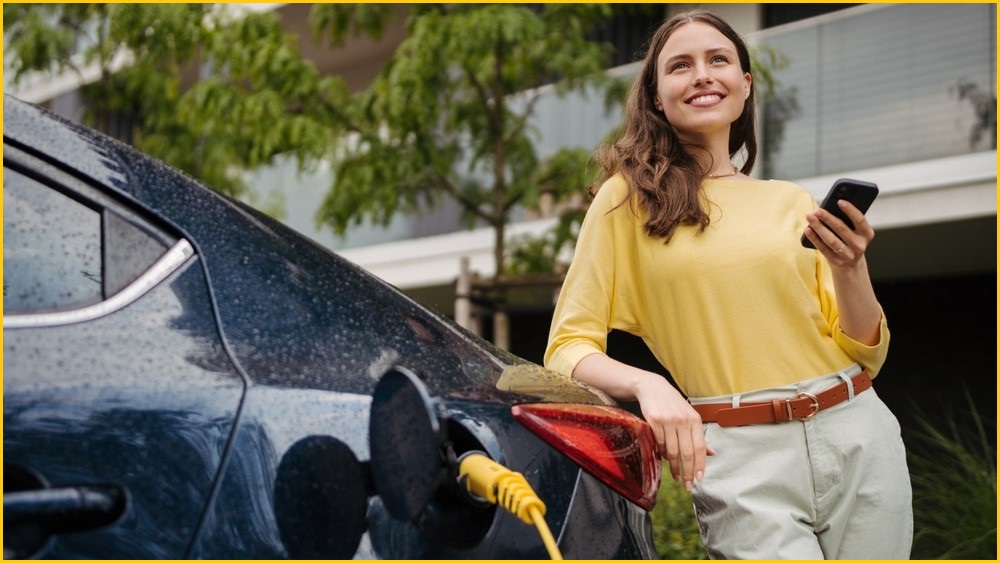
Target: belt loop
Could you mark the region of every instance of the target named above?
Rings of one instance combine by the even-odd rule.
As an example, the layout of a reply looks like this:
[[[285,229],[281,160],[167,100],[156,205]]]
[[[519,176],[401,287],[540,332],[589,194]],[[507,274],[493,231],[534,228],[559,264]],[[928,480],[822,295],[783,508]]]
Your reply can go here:
[[[852,378],[843,372],[840,372],[836,375],[846,383],[848,397],[847,398],[848,401],[852,401],[855,396],[854,382],[853,384]]]
[[[740,407],[740,403],[741,395],[737,394],[732,396],[731,402],[732,408],[738,408]]]

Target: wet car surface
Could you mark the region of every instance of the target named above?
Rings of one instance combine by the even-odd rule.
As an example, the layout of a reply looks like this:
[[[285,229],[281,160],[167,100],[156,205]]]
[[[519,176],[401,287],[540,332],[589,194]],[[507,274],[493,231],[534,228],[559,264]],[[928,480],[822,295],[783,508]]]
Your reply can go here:
[[[182,174],[119,143],[5,95],[4,106],[4,545],[5,558],[465,558],[516,559],[548,557],[538,535],[513,515],[463,494],[455,482],[453,457],[476,450],[526,477],[547,507],[545,518],[566,558],[654,558],[648,514],[649,490],[659,483],[658,459],[638,455],[634,436],[615,429],[595,433],[610,449],[632,455],[603,473],[578,456],[582,448],[527,427],[511,407],[552,403],[610,408],[602,395],[489,346],[357,267],[253,209],[215,193]],[[386,374],[400,367],[419,376],[442,427],[429,446],[416,432],[372,441],[373,391]],[[411,517],[401,518],[392,491],[405,491],[428,450],[439,463],[428,498]],[[371,471],[373,449],[403,469],[380,476]],[[629,413],[609,411],[600,423],[642,428]],[[644,490],[632,495],[620,482],[633,478],[643,482]]]

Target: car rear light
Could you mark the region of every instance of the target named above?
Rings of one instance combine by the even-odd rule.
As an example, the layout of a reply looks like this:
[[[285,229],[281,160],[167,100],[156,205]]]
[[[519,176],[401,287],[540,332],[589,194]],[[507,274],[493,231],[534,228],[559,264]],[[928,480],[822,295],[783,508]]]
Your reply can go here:
[[[622,409],[608,406],[562,403],[536,403],[512,406],[514,418],[609,487],[647,511],[655,505],[661,474],[661,466],[652,430],[646,422]]]

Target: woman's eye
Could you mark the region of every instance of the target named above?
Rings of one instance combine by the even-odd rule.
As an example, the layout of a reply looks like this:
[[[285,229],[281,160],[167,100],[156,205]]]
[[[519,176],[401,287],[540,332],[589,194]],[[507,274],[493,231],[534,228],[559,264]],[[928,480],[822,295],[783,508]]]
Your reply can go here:
[[[673,65],[670,70],[672,71],[681,70],[686,68],[689,66],[688,63],[684,62],[680,62]]]
[[[728,58],[725,58],[727,57],[720,55],[716,55],[718,56],[713,57],[711,61],[711,62],[715,63],[717,62],[724,63],[728,63]]]

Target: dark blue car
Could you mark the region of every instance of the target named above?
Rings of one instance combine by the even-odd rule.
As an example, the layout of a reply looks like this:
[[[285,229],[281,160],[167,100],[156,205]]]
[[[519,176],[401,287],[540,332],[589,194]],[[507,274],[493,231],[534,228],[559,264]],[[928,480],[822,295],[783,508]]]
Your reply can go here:
[[[112,139],[5,95],[3,129],[4,306],[3,367],[4,558],[176,559],[181,558],[443,558],[536,559],[550,556],[541,532],[507,510],[471,492],[460,461],[478,454],[523,477],[544,504],[544,521],[567,559],[654,558],[649,517],[661,471],[648,425],[589,388],[495,349],[366,272],[279,223]]]

